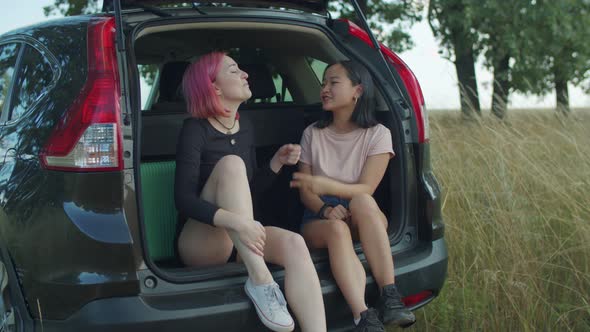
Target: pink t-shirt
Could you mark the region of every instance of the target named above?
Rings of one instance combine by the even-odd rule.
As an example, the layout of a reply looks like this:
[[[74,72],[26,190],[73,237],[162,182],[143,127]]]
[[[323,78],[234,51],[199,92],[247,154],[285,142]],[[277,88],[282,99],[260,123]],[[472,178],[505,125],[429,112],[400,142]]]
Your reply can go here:
[[[364,164],[369,156],[385,153],[389,153],[392,158],[395,154],[392,147],[391,131],[381,124],[368,128],[359,128],[344,134],[340,134],[327,127],[322,129],[315,127],[313,123],[304,130],[301,141],[301,154],[300,161],[311,166],[313,175],[326,176],[344,183],[358,183]]]

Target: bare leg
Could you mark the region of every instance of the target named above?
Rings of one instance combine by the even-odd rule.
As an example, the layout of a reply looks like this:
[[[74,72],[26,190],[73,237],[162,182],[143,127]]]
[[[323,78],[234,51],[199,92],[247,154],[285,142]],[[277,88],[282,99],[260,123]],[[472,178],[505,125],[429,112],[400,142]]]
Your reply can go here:
[[[290,306],[298,320],[302,331],[306,332],[319,331],[326,331],[326,325],[324,307],[320,284],[317,274],[304,240],[300,235],[277,227],[266,227],[266,235],[265,258],[268,262],[285,267],[285,285],[286,297]]]
[[[263,284],[270,283],[273,279],[262,257],[255,254],[240,241],[237,233],[230,231],[199,223],[187,222],[179,240],[179,250],[183,260],[193,258],[190,262],[199,263],[220,264],[225,263],[231,251],[229,243],[233,243],[245,265],[254,284]],[[207,201],[211,202],[226,210],[243,216],[252,220],[253,214],[251,196],[244,162],[239,156],[229,155],[222,158],[216,165],[201,192],[201,197]],[[195,258],[202,249],[207,259],[203,260],[201,257]],[[220,243],[223,250],[218,256],[213,253],[218,250]],[[202,239],[212,235],[212,239]],[[206,229],[211,227],[215,232]],[[220,259],[225,256],[225,261]],[[186,242],[192,242],[189,246]],[[203,230],[207,230],[199,235]]]
[[[331,270],[337,283],[352,311],[355,318],[359,318],[362,311],[367,310],[367,307],[364,298],[366,282],[366,276],[365,271],[354,250],[349,226],[343,221],[339,220],[317,220],[306,224],[303,228],[303,236],[312,248],[328,248]]]
[[[186,223],[179,237],[178,244],[179,254],[182,261],[189,266],[202,266],[221,265],[226,263],[232,251],[233,244],[224,228],[219,228],[189,219]]]
[[[385,216],[380,210],[373,197],[367,194],[362,194],[352,198],[349,206],[352,218],[352,226],[354,230],[358,230],[358,236],[373,275],[381,290],[384,286],[394,283],[394,268],[389,239],[387,233],[387,221]]]

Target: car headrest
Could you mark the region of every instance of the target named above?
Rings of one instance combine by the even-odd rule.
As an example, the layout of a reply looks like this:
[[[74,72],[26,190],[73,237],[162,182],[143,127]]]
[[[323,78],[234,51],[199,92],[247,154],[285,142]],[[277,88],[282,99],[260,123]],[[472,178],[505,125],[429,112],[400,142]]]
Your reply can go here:
[[[260,99],[271,98],[276,95],[276,91],[272,75],[268,67],[264,64],[240,64],[240,69],[244,71],[248,74],[248,81],[252,95],[251,99]]]
[[[164,64],[161,70],[159,88],[159,102],[165,102],[180,101],[182,100],[181,87],[182,79],[185,71],[190,64],[190,62],[182,61],[174,61],[172,62],[168,62]]]

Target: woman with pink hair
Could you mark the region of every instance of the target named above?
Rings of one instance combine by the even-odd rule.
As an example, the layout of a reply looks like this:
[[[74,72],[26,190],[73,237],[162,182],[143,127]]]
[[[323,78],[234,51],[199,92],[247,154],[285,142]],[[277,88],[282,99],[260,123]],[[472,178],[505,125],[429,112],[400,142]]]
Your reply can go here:
[[[249,122],[240,120],[237,110],[240,104],[251,97],[246,73],[241,70],[233,59],[220,52],[214,52],[202,56],[188,68],[184,75],[182,85],[189,112],[192,116],[183,123],[177,147],[175,183],[175,201],[180,217],[177,247],[179,256],[186,265],[198,267],[223,264],[234,259],[235,250],[246,266],[249,277],[245,285],[246,293],[252,301],[259,317],[266,326],[275,331],[292,331],[295,324],[287,309],[286,301],[264,262],[268,262],[285,267],[285,290],[290,306],[298,321],[302,331],[326,331],[324,307],[319,280],[304,240],[300,235],[277,227],[264,227],[254,219],[250,186],[259,191],[269,184],[284,165],[295,165],[298,161],[301,150],[298,144],[288,144],[281,147],[266,166],[258,168],[256,164],[253,129]]]

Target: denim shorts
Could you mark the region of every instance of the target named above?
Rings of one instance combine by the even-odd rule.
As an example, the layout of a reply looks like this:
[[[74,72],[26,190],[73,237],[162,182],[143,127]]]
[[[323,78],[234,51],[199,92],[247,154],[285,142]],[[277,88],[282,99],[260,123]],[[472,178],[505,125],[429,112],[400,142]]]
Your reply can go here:
[[[324,195],[320,196],[321,200],[328,205],[333,206],[341,205],[347,209],[349,209],[349,200],[344,199],[334,196]],[[320,219],[315,212],[314,212],[306,208],[305,207],[300,228],[306,224],[314,220]]]

